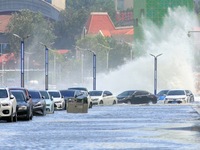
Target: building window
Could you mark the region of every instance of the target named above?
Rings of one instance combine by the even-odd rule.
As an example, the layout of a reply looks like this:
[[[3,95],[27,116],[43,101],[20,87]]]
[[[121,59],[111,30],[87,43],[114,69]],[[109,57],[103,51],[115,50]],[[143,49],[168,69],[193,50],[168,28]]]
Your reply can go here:
[[[0,43],[0,55],[6,53],[7,53],[7,51],[9,48],[9,44],[7,43]]]
[[[124,0],[117,0],[117,10],[120,11],[124,10]]]

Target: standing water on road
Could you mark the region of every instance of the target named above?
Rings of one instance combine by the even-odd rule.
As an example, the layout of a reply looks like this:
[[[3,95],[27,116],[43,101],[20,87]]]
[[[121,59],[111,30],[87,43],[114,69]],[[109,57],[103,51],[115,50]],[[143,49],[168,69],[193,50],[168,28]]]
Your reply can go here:
[[[178,8],[174,10],[168,9],[168,15],[165,16],[162,27],[158,27],[154,24],[148,20],[144,21],[143,25],[144,35],[144,42],[135,42],[135,48],[138,48],[145,53],[142,57],[136,59],[124,65],[116,70],[111,72],[108,74],[97,75],[97,88],[99,89],[104,88],[109,89],[116,93],[118,93],[126,89],[145,89],[153,92],[154,78],[154,61],[153,57],[149,55],[150,53],[156,55],[163,53],[158,58],[158,70],[157,74],[158,80],[158,89],[184,88],[189,89],[195,92],[195,83],[193,74],[194,60],[194,49],[191,38],[187,36],[188,31],[192,31],[194,27],[198,26],[197,19],[196,15],[192,12],[188,12],[185,8],[178,7]]]
[[[200,144],[200,130],[199,115],[188,105],[129,105],[121,104],[123,105],[105,106],[96,106],[89,110],[88,113],[79,114],[67,113],[64,111],[57,111],[53,114],[48,114],[45,116],[35,116],[32,121],[19,121],[15,123],[10,123],[4,122],[0,123],[0,150],[20,150],[24,149],[29,150],[55,150],[121,150],[119,149],[128,150],[136,149],[147,150],[160,150],[164,149],[173,150],[199,150]]]

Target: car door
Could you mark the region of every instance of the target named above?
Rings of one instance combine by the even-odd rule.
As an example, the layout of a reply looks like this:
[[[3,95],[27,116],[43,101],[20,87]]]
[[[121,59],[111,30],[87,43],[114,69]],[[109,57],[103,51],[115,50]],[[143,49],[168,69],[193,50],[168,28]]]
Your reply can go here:
[[[109,91],[105,91],[106,93],[106,97],[107,103],[108,105],[112,105],[113,103],[112,97],[112,93]]]
[[[143,103],[144,100],[143,93],[142,91],[136,91],[134,95],[133,102],[131,103],[135,104],[139,104]]]
[[[102,97],[104,105],[108,105],[109,103],[108,91],[103,91],[103,93]]]

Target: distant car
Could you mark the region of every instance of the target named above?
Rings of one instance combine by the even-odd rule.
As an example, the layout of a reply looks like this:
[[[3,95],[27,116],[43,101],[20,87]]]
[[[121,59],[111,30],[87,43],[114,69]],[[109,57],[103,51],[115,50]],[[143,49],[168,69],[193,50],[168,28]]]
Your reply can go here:
[[[0,88],[0,119],[7,120],[9,122],[14,122],[12,121],[16,122],[17,120],[17,103],[16,99],[13,95],[8,88]]]
[[[46,112],[50,113],[54,113],[54,102],[50,95],[49,94],[46,90],[42,90],[38,91],[40,92],[46,102]]]
[[[29,103],[32,110],[31,113],[31,118],[33,118],[33,104],[31,96],[29,93],[28,89],[27,88],[19,87],[13,87],[9,88],[9,90],[13,90],[11,91],[16,90],[18,91],[19,90],[24,92],[25,94],[27,103]]]
[[[157,100],[164,100],[166,95],[169,90],[162,90],[159,92],[158,93],[156,96],[157,96]]]
[[[64,98],[61,94],[59,90],[48,90],[48,92],[50,96],[53,100],[54,104],[54,108],[57,110],[64,110],[65,108],[65,102]]]
[[[157,103],[157,97],[153,94],[147,91],[139,90],[128,90],[126,91],[125,91],[121,93],[117,96],[118,102],[119,103],[137,104],[144,104],[153,103],[153,104]]]
[[[194,102],[194,93],[193,95],[192,91],[189,90],[185,90],[187,95],[188,97],[189,95],[189,99],[188,102]]]
[[[105,91],[101,90],[92,90],[94,91],[89,91],[89,93],[91,97],[93,105],[112,105],[117,103],[117,99],[116,96],[113,95],[110,91],[106,91],[105,89]]]
[[[18,117],[23,118],[27,120],[32,120],[32,116],[33,118],[32,113],[33,115],[32,110],[32,104],[28,103],[31,101],[27,101],[26,96],[24,92],[20,90],[14,90],[12,91],[11,89],[11,92],[15,97],[17,101],[17,104],[18,108],[17,113]]]
[[[180,104],[184,103],[188,103],[190,98],[187,94],[186,91],[187,90],[179,89],[175,89],[173,90],[169,90],[165,98],[164,103],[166,104],[171,103],[169,104],[173,103]]]
[[[30,93],[33,103],[33,112],[35,115],[38,114],[45,116],[46,114],[46,103],[44,99],[38,90],[29,90],[29,95]]]
[[[88,103],[88,108],[92,108],[92,104],[93,106],[91,96],[90,97],[89,92],[87,88],[85,87],[71,87],[67,89],[70,89],[68,90],[73,89],[71,90],[75,89],[73,90],[79,90],[87,92],[85,94],[87,95]]]

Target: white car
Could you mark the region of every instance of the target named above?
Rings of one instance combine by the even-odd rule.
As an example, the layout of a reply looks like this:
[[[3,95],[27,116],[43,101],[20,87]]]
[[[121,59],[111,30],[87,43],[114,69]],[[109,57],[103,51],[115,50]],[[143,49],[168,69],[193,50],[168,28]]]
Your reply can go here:
[[[91,97],[93,105],[112,105],[117,103],[117,99],[116,96],[113,95],[110,91],[106,91],[105,89],[105,91],[101,90],[92,90],[94,91],[89,91],[89,93]]]
[[[0,119],[7,120],[9,122],[14,122],[12,121],[16,122],[17,120],[17,103],[16,99],[11,93],[8,88],[0,88]]]
[[[59,90],[48,90],[48,92],[50,96],[53,100],[54,104],[54,108],[58,110],[58,109],[62,110],[65,109],[65,102],[64,98],[61,94]]]
[[[49,94],[46,90],[41,90],[39,91],[44,98],[44,99],[46,102],[46,112],[49,113],[54,113],[54,102],[50,95]]]
[[[169,90],[164,100],[165,105],[166,104],[171,103],[169,104],[173,103],[178,104],[187,103],[189,100],[189,96],[187,95],[185,90],[181,89],[175,89],[173,90]]]

